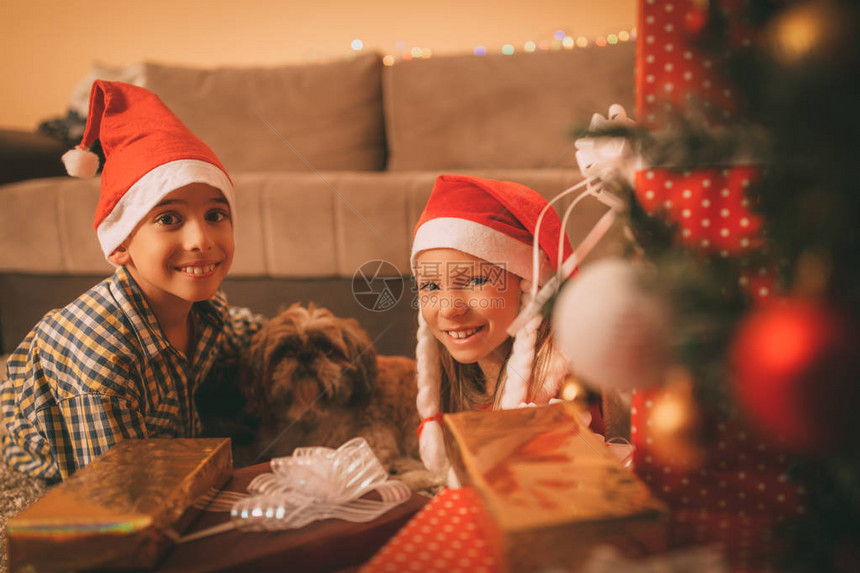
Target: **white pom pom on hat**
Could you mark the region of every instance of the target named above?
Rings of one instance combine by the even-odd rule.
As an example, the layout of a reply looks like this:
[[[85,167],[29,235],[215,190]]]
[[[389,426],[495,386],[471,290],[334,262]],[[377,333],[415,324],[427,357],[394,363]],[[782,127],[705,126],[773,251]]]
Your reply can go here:
[[[229,204],[235,229],[235,200],[232,182],[214,152],[193,134],[166,106],[156,95],[146,89],[125,83],[96,80],[91,89],[87,123],[81,143],[64,154],[63,161],[69,174],[75,177],[92,177],[98,172],[99,158],[89,150],[96,141],[100,141],[105,157],[101,178],[101,192],[94,223],[105,258],[129,236],[142,218],[171,191],[192,183],[206,183],[220,190]]]
[[[100,163],[98,155],[90,151],[77,147],[63,153],[62,160],[67,172],[70,176],[78,178],[89,178],[93,177],[97,174]]]
[[[417,257],[422,251],[439,248],[452,248],[503,267],[523,279],[532,280],[532,250],[537,221],[547,201],[535,191],[519,183],[459,175],[443,175],[437,178],[429,199],[416,226],[411,256],[412,273],[417,272]],[[448,465],[440,420],[440,371],[437,341],[430,331],[419,310],[417,357],[418,411],[423,420],[420,435],[420,448],[422,460],[431,471],[442,473]],[[502,408],[516,407],[526,401],[535,352],[534,345],[540,320],[532,321],[517,333],[506,371],[507,378],[501,399]],[[538,283],[542,284],[552,276],[557,263],[561,222],[554,210],[549,209],[544,216],[538,241],[540,249],[540,266]],[[566,236],[563,242],[564,258],[570,256],[572,250]]]

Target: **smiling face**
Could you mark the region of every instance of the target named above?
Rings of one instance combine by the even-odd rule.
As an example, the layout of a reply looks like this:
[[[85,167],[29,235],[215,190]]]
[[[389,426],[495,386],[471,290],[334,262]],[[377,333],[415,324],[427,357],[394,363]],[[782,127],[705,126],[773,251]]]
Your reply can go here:
[[[192,303],[205,300],[213,296],[230,268],[234,252],[234,243],[231,213],[227,201],[218,189],[203,183],[193,183],[175,190],[167,195],[145,216],[132,233],[109,257],[114,264],[125,265],[154,309],[189,309]]]
[[[416,278],[419,290],[421,312],[431,332],[459,363],[477,363],[485,373],[498,369],[509,351],[502,346],[510,340],[506,330],[519,312],[520,290],[518,277],[502,268],[455,249],[444,248],[422,251],[416,258]]]

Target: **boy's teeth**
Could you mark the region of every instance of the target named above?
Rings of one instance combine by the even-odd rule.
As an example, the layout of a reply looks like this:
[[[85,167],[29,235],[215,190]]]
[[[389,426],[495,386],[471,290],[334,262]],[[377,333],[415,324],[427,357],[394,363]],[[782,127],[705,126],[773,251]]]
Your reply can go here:
[[[470,329],[457,331],[448,331],[449,335],[454,338],[463,339],[468,337],[475,333],[477,330],[475,327]]]
[[[215,268],[216,264],[212,264],[204,267],[187,267],[180,269],[184,272],[190,274],[201,275],[210,272]]]

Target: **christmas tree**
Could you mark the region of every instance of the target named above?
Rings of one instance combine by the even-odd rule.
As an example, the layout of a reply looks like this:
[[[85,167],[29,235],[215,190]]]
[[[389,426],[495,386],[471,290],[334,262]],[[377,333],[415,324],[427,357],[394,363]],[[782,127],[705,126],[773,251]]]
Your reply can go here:
[[[558,338],[583,382],[598,390],[616,389],[625,380],[634,387],[632,440],[636,448],[636,471],[672,508],[671,540],[674,545],[721,542],[734,570],[860,571],[860,416],[854,412],[860,401],[860,179],[852,172],[860,153],[860,6],[841,0],[641,1],[638,34],[636,127],[609,121],[589,138],[624,137],[641,163],[633,178],[622,175],[630,166],[619,155],[596,181],[604,193],[625,198],[627,205],[618,223],[630,231],[627,258],[593,262],[565,284],[554,302]]]

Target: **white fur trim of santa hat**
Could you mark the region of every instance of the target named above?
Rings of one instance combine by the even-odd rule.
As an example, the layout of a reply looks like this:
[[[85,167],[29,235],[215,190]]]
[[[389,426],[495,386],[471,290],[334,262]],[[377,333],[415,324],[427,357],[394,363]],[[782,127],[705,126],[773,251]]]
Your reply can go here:
[[[236,220],[235,196],[232,183],[221,169],[206,161],[191,159],[183,159],[169,162],[158,166],[149,171],[129,188],[122,196],[107,216],[98,225],[97,234],[103,252],[106,257],[127,238],[147,213],[172,191],[193,183],[205,183],[221,191],[229,204],[235,234]]]
[[[532,270],[532,247],[496,229],[471,220],[451,217],[440,217],[426,222],[417,229],[413,243],[411,258],[411,266],[415,273],[418,253],[427,250],[441,248],[455,249],[500,266],[522,278],[531,280]],[[546,253],[540,251],[540,277],[539,284],[543,284],[554,272]]]

